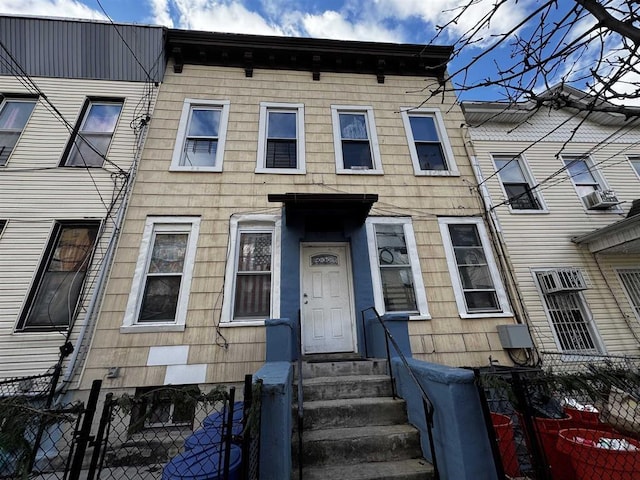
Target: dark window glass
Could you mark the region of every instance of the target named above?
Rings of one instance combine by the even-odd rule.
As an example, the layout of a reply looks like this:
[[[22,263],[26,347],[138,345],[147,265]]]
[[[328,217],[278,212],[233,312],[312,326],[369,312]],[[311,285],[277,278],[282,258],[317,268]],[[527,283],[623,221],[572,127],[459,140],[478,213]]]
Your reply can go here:
[[[239,250],[236,277],[234,311],[234,318],[242,319],[257,318],[268,318],[270,314],[271,294],[272,233],[265,233],[241,232],[239,239]]]
[[[36,102],[35,100],[21,100],[8,99],[0,103],[0,166],[4,166],[15,146],[21,133],[25,126],[31,114]]]
[[[373,169],[373,164],[367,127],[366,114],[362,113],[340,113],[339,116],[342,145],[343,165],[343,169]]]
[[[203,107],[191,107],[189,122],[181,163],[184,166],[216,166],[216,160],[221,114],[221,109],[217,108]]]
[[[421,170],[447,170],[448,166],[445,159],[444,153],[433,117],[421,115],[411,115],[409,119]]]

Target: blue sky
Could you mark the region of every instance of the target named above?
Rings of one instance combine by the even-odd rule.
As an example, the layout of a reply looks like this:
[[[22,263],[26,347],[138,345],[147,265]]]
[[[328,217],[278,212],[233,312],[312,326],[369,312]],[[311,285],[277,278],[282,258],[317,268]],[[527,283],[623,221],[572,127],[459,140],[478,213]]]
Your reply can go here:
[[[313,37],[335,39],[427,44],[433,42],[437,25],[444,25],[464,0],[100,0],[105,12],[116,22],[163,25],[175,28],[224,32]],[[0,14],[30,15],[54,17],[107,19],[97,0],[0,0]],[[492,33],[507,31],[539,3],[535,0],[507,0],[484,34],[485,39],[490,39]],[[439,44],[452,44],[466,31],[479,23],[481,18],[492,8],[496,0],[475,0],[475,4],[458,23],[447,28],[435,41]],[[503,47],[470,71],[471,80],[480,80],[493,70],[493,60],[509,61],[510,51],[508,47]],[[449,67],[450,72],[457,70],[486,47],[491,40],[486,40],[464,49],[460,57],[454,58]],[[500,99],[499,92],[483,89],[465,93],[462,98],[474,100]],[[573,4],[573,0],[560,0],[557,15],[564,8]],[[586,66],[591,63],[591,59],[582,59]]]

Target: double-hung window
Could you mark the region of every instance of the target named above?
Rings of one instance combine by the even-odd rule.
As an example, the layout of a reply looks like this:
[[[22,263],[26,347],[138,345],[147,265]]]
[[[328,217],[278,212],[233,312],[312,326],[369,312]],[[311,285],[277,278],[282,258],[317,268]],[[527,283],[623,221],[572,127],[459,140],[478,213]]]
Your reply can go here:
[[[171,166],[171,170],[202,171],[218,172],[222,171],[226,134],[229,112],[229,101],[185,99],[177,135]]]
[[[333,131],[337,173],[355,173],[378,174],[383,173],[375,124],[372,107],[338,106],[332,105],[332,113]]]
[[[638,321],[640,321],[640,268],[622,268],[617,270],[617,273],[623,286],[628,299]]]
[[[79,123],[73,133],[65,155],[64,166],[101,167],[108,152],[112,138],[116,128],[124,102],[120,99],[88,99],[84,104]]]
[[[459,313],[462,318],[470,318],[494,316],[510,316],[508,301],[498,270],[489,246],[489,240],[481,218],[470,217],[446,217],[439,219],[439,223]]]
[[[33,110],[36,103],[36,99],[22,98],[2,98],[0,95],[0,166],[5,166]]]
[[[366,222],[369,251],[376,310],[380,313],[406,313],[415,318],[429,318],[429,314],[416,243],[410,218],[388,217],[369,217]]]
[[[582,199],[588,194],[598,190],[606,190],[607,188],[602,177],[593,164],[590,158],[582,155],[575,156],[573,155],[561,155],[569,175],[576,189],[578,196]]]
[[[459,175],[455,162],[453,152],[449,143],[441,113],[438,109],[426,108],[404,109],[401,112],[415,174],[420,175]]]
[[[516,155],[496,154],[492,155],[496,170],[498,173],[511,209],[520,211],[525,210],[542,210],[543,206],[539,198],[538,193],[533,190],[535,183],[532,176],[529,172],[522,156]]]
[[[586,304],[583,294],[578,291],[560,291],[552,293],[544,293],[541,288],[541,292],[549,320],[558,346],[561,351],[569,353],[598,353],[602,351],[593,323],[590,312]],[[541,275],[545,272],[533,272],[540,287],[544,283]]]
[[[34,282],[27,298],[17,329],[21,331],[36,330],[66,329],[72,322],[90,264],[99,228],[100,221],[60,221],[55,223],[49,243]]]
[[[231,218],[230,248],[226,270],[222,316],[222,322],[234,322],[247,325],[262,324],[266,318],[279,317],[280,265],[280,217],[272,215],[238,215]]]
[[[629,161],[637,176],[640,178],[640,155],[636,155],[632,156],[629,156]]]
[[[304,106],[300,104],[268,103],[264,102],[260,104],[259,141],[256,173],[281,173],[288,174],[305,173],[304,115]]]
[[[131,290],[122,328],[122,332],[164,330],[179,331],[184,329],[195,258],[195,253],[200,221],[200,217],[148,217],[146,222]]]

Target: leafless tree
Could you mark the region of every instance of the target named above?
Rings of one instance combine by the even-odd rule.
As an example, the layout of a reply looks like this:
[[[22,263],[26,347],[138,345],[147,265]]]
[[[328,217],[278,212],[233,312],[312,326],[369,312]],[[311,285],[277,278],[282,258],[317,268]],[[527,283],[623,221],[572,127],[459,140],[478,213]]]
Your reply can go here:
[[[634,103],[640,106],[640,2],[636,0],[494,0],[492,7],[486,10],[479,21],[462,33],[454,43],[453,65],[463,64],[449,72],[449,78],[460,94],[478,89],[497,88],[500,93],[501,100],[509,103],[527,101],[535,107],[548,106],[573,107],[586,110],[615,112],[635,116],[638,110],[630,112],[625,107]],[[482,8],[488,0],[467,0],[464,4],[450,12],[450,21],[439,26],[435,41],[445,32],[458,29]],[[561,89],[550,89],[557,85],[570,85],[589,93],[589,101],[578,101]],[[510,15],[514,23],[505,31],[495,32],[497,22],[504,25],[505,15]],[[479,79],[476,72],[484,64],[485,71]],[[487,70],[485,62],[490,59],[494,67]],[[468,57],[471,51],[470,60],[463,61],[463,53]]]

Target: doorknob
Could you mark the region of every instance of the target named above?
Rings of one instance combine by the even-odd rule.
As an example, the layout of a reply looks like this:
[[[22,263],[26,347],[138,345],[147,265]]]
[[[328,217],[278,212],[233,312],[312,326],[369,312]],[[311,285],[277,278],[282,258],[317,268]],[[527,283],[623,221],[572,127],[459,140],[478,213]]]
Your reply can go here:
[[[305,292],[303,295],[303,297],[305,300],[304,299],[304,304],[308,304],[308,299],[307,301],[308,296]]]

